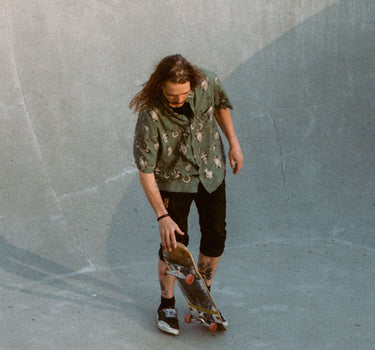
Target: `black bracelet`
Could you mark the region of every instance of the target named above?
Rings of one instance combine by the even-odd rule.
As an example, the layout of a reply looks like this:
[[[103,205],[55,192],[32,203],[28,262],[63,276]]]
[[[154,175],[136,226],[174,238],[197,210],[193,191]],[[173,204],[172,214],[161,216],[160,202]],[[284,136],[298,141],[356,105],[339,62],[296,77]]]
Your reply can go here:
[[[167,214],[162,215],[156,219],[158,220],[156,221],[159,221],[164,218],[167,217],[171,216],[167,213]]]

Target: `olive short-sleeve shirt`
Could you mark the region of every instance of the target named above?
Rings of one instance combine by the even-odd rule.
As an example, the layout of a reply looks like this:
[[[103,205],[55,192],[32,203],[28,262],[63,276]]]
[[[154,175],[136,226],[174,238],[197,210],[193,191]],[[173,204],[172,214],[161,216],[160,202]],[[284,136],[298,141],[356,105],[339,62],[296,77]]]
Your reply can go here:
[[[219,78],[214,72],[204,71],[205,78],[199,87],[193,89],[189,94],[187,100],[193,113],[190,118],[183,114],[176,113],[169,105],[165,97],[161,93],[149,109],[139,113],[135,131],[133,150],[136,165],[139,170],[145,173],[154,173],[156,181],[160,190],[175,192],[196,193],[200,182],[210,194],[217,189],[223,181],[225,176],[225,155],[223,145],[214,114],[215,109],[233,108]]]

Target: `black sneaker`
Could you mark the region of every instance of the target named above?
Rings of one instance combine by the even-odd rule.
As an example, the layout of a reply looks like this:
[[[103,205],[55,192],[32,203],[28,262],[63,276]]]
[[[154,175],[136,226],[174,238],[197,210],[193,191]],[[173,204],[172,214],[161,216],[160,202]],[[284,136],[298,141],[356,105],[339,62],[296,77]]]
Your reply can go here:
[[[174,335],[178,335],[179,334],[179,330],[178,315],[177,309],[171,308],[167,308],[163,309],[159,309],[158,312],[158,328],[163,331]]]

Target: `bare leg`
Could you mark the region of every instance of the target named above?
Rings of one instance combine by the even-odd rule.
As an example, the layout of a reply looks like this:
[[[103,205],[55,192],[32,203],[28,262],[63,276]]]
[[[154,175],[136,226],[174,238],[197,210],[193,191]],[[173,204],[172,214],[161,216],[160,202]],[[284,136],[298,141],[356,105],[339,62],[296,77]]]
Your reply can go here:
[[[174,295],[174,289],[175,277],[168,275],[164,276],[163,273],[164,268],[168,266],[167,264],[159,259],[158,267],[158,271],[160,284],[161,292],[161,296],[168,299],[173,297]]]
[[[198,268],[200,273],[204,279],[208,287],[209,286],[210,287],[217,268],[220,260],[220,257],[216,257],[214,258],[206,256],[201,253],[199,254],[198,263]]]

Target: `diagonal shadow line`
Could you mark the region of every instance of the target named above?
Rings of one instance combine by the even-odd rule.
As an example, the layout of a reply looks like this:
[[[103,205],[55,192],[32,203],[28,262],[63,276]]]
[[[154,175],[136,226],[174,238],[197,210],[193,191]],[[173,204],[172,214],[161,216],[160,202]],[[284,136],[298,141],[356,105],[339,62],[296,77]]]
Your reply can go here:
[[[42,257],[25,249],[17,247],[11,244],[0,235],[0,269],[11,274],[18,276],[24,279],[64,291],[93,300],[94,304],[90,303],[91,307],[96,304],[94,303],[99,301],[110,306],[110,307],[123,309],[131,303],[118,300],[100,293],[95,290],[95,295],[88,289],[83,288],[66,281],[62,279],[68,278],[78,282],[119,293],[124,296],[123,299],[126,299],[126,291],[125,289],[90,276],[81,274],[77,275],[74,271],[64,266]],[[27,288],[8,286],[4,284],[0,284],[1,287],[11,290],[29,294],[48,297],[53,299],[60,298],[74,302],[78,302],[72,298],[58,297],[53,294],[36,292]],[[101,308],[106,308],[102,305]],[[99,307],[99,304],[95,306]]]
[[[93,302],[84,301],[69,297],[57,295],[55,294],[36,291],[29,288],[20,288],[2,283],[0,283],[0,289],[2,289],[23,294],[31,295],[32,296],[46,298],[51,300],[60,301],[64,301],[72,304],[89,306],[93,308],[102,310],[107,311],[122,313],[125,309],[128,304],[115,300],[118,304],[112,303],[114,305],[105,305]],[[93,300],[95,299],[101,301],[101,295],[95,298],[91,296]]]

